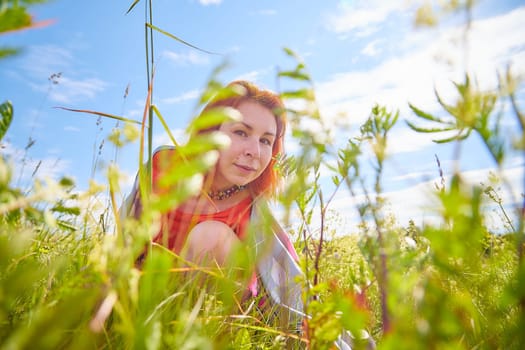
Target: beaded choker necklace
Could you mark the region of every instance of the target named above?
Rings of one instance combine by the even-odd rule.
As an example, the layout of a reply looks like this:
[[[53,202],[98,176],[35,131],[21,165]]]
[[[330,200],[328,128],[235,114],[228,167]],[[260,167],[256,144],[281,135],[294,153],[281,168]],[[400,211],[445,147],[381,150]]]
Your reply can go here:
[[[242,186],[237,185],[233,185],[233,186],[228,188],[224,190],[219,190],[215,192],[208,192],[209,197],[216,200],[221,200],[226,199],[239,192],[244,190],[246,187],[246,185],[240,185]]]

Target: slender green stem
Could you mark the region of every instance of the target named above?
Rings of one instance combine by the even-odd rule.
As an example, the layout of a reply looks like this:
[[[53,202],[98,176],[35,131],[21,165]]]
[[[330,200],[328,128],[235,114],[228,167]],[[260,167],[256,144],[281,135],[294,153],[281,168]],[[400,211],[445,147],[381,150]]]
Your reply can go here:
[[[152,5],[150,0],[149,2],[145,2],[145,40],[146,68],[148,91],[149,91],[147,104],[149,109],[146,111],[148,116],[148,140],[147,173],[151,175],[152,139],[152,129],[153,119],[152,112],[150,108],[152,101],[152,80],[153,75],[152,72],[153,60],[152,53],[153,55],[152,44],[152,34],[148,36],[148,31],[151,32],[151,30],[148,26],[148,21],[152,21],[151,9]]]
[[[319,270],[320,260],[322,252],[324,239],[325,218],[326,212],[326,207],[324,203],[323,197],[323,193],[320,188],[318,191],[318,196],[320,203],[320,221],[321,219],[320,228],[320,232],[319,243],[315,253],[314,270],[315,270],[313,282],[315,287],[319,282],[319,276],[320,272]]]
[[[149,114],[149,121],[148,126],[149,124],[148,137],[148,152],[149,172],[151,175],[151,169],[152,161],[151,163],[152,151],[153,125],[153,110],[150,108],[153,104],[153,86],[151,86],[151,91],[149,105],[150,105]],[[151,65],[150,69],[148,72],[148,78],[149,84],[153,84],[154,66],[154,52],[153,29],[149,28],[150,41],[149,42],[150,55]],[[149,0],[149,24],[151,25],[153,24],[152,7],[152,0]]]
[[[148,15],[147,17],[148,11],[148,4],[149,3],[145,2],[145,45],[146,62],[147,80],[148,88],[149,90],[150,80],[150,74],[149,53],[149,47],[148,28],[147,24],[148,20]]]

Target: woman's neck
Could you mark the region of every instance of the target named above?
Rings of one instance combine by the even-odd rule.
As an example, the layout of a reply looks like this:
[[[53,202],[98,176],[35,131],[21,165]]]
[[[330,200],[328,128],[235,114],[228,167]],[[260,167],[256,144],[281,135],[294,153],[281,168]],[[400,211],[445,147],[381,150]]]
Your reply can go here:
[[[178,209],[184,212],[198,213],[207,214],[214,213],[225,210],[235,205],[249,197],[252,197],[248,189],[244,189],[226,198],[219,200],[211,198],[207,192],[203,190],[198,196],[192,197],[180,205]]]
[[[221,199],[213,198],[207,194],[202,195],[206,197],[205,199],[210,205],[216,209],[216,211],[220,211],[225,210],[237,204],[250,196],[248,189],[243,189],[233,194],[226,198]]]
[[[208,196],[212,199],[215,200],[219,200],[219,201],[227,199],[241,192],[246,190],[247,187],[244,185],[234,185],[232,186],[220,189],[213,189],[207,192]]]

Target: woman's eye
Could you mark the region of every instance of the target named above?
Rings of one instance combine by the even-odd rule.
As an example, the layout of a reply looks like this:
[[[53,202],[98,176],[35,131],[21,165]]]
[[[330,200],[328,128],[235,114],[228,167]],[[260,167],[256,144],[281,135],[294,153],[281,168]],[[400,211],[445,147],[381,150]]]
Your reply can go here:
[[[236,130],[235,129],[234,134],[241,136],[247,136],[247,133],[245,131],[241,130]]]
[[[263,139],[261,139],[261,143],[263,143],[263,144],[271,146],[272,144],[270,140],[265,138]]]

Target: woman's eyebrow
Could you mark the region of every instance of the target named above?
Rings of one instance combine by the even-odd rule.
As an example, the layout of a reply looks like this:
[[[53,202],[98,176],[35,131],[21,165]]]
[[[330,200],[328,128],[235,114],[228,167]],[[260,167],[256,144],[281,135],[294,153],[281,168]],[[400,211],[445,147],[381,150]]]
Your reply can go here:
[[[253,131],[253,127],[249,124],[246,123],[242,121],[238,122],[243,125],[245,127],[251,131],[252,129]],[[262,135],[266,135],[275,137],[275,134],[269,131],[267,131]]]

